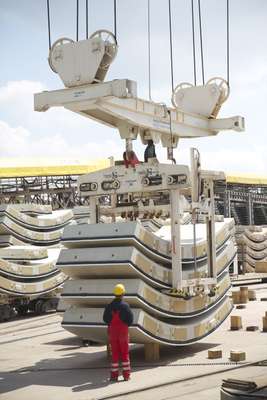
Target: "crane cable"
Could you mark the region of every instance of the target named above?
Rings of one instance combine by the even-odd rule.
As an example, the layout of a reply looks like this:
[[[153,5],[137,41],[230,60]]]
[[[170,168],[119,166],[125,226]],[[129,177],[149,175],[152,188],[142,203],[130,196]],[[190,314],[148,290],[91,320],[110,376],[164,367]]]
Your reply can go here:
[[[86,0],[86,38],[87,40],[89,35],[88,30],[88,0]]]
[[[79,39],[79,0],[76,0],[76,41],[80,40]]]
[[[203,47],[202,29],[201,9],[201,7],[200,0],[198,0],[198,8],[199,24],[199,28],[200,42],[201,58],[201,62],[202,78],[202,82],[203,86],[205,84],[204,67]]]
[[[171,76],[171,80],[172,94],[174,91],[174,82],[173,61],[173,49],[172,28],[172,15],[171,4],[171,0],[168,0],[168,5],[169,25],[169,34],[170,54],[170,64],[171,70],[170,68]],[[168,109],[169,121],[169,126],[171,142],[171,146],[168,150],[168,159],[169,159],[175,164],[177,163],[176,162],[173,155],[173,133],[172,128],[171,111],[172,110]]]
[[[49,46],[49,50],[51,50],[51,34],[50,19],[50,7],[49,0],[47,0],[47,14],[48,30],[48,38]]]
[[[229,0],[226,0],[226,11],[227,29],[227,33],[226,37],[227,45],[227,61],[226,59],[227,67],[227,81],[229,88],[230,86],[230,39],[229,30],[230,32],[229,25]]]
[[[117,4],[116,0],[114,0],[114,35],[117,40]]]
[[[148,31],[147,29],[148,37],[148,73],[149,97],[150,102],[152,98],[151,95],[151,44],[150,19],[150,0],[147,0],[147,15]]]
[[[194,0],[191,0],[191,15],[192,33],[192,41],[193,59],[193,66],[194,82],[195,87],[196,85],[196,53],[195,36],[195,24],[194,19],[195,21],[194,14]]]
[[[172,93],[174,90],[174,81],[173,64],[173,48],[172,31],[172,19],[171,4],[171,0],[168,0],[168,4],[169,20],[169,33],[170,51],[170,57],[171,75],[171,79]]]

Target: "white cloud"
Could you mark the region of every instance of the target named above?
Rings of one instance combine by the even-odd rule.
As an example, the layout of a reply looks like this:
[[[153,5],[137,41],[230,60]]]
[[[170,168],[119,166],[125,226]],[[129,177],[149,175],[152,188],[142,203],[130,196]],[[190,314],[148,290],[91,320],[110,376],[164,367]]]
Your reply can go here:
[[[118,135],[114,131],[83,117],[60,108],[52,109],[45,113],[38,113],[33,111],[33,94],[47,89],[40,82],[22,81],[9,82],[4,86],[0,88],[0,138],[1,142],[0,153],[0,157],[64,157],[75,158],[79,157],[94,158],[108,157],[114,154],[117,158],[122,152],[122,147]],[[2,117],[6,117],[5,121]]]
[[[86,144],[73,146],[64,139],[60,134],[52,135],[45,137],[36,137],[23,127],[18,127],[14,128],[2,121],[0,121],[0,139],[1,143],[0,152],[0,157],[6,158],[7,157],[25,157],[37,158],[41,157],[48,158],[54,158],[58,157],[63,158],[69,158],[70,161],[77,158],[92,159],[109,157],[111,154],[119,157],[121,152],[119,147],[115,145],[111,140],[106,140],[101,143],[88,141]]]

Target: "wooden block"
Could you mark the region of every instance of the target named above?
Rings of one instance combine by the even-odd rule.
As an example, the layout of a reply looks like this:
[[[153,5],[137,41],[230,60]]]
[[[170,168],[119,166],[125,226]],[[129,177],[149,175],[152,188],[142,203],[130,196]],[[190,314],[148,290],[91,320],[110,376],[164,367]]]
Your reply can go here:
[[[262,301],[267,301],[267,297],[263,297],[259,299]]]
[[[240,302],[240,293],[239,291],[237,292],[232,292],[232,296],[233,304],[239,304]]]
[[[218,350],[208,350],[208,357],[209,359],[213,359],[222,358],[222,350],[216,349]]]
[[[257,326],[251,325],[253,326],[248,326],[246,327],[246,331],[256,331],[260,328]]]
[[[263,332],[267,332],[267,316],[265,316],[262,318],[263,328]]]
[[[242,320],[241,316],[231,316],[231,330],[238,330],[242,328]]]
[[[262,273],[267,273],[267,261],[256,261],[255,270],[255,272]]]
[[[150,343],[148,344],[144,344],[145,358],[146,361],[159,361],[160,357],[159,346],[159,344],[155,343]]]
[[[248,296],[242,296],[241,294],[240,299],[240,303],[243,304],[247,303],[248,301]]]
[[[244,351],[236,350],[231,350],[230,353],[230,360],[235,362],[244,361],[246,358],[246,353]]]
[[[240,290],[240,303],[247,303],[248,301],[248,287],[242,287],[241,285]]]
[[[257,299],[256,292],[255,290],[248,290],[248,297],[249,301],[253,301]]]

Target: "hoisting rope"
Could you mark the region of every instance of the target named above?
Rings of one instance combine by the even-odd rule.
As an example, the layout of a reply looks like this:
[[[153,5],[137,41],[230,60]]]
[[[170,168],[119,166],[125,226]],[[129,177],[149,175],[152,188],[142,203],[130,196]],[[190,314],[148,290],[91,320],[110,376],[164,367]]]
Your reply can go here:
[[[201,60],[202,78],[202,82],[203,86],[205,83],[204,70],[204,66],[203,49],[203,45],[202,30],[202,26],[201,11],[201,7],[200,0],[198,0],[198,7],[199,25],[200,43],[201,56]]]
[[[194,0],[191,0],[191,13],[192,31],[192,41],[193,59],[193,66],[194,82],[195,87],[196,85],[196,54],[195,37],[195,26],[194,19],[195,21],[194,14]]]
[[[80,40],[79,39],[79,0],[76,0],[76,41]]]
[[[226,8],[227,30],[227,81],[229,88],[230,86],[230,60],[229,62],[230,56],[230,43],[229,26],[229,0],[226,0]]]
[[[86,39],[88,39],[88,34],[89,36],[88,29],[88,0],[86,0]]]
[[[117,40],[117,4],[116,0],[114,0],[114,35]]]
[[[147,15],[148,29],[147,34],[148,32],[148,75],[149,93],[149,99],[151,102],[151,44],[150,25],[150,0],[147,0]]]
[[[172,161],[173,164],[176,164],[176,161],[174,157],[173,150],[173,135],[172,124],[171,113],[171,109],[167,108],[166,105],[165,105],[167,112],[169,116],[169,128],[171,143],[171,147],[168,147],[167,149],[168,159]]]
[[[170,57],[171,75],[171,79],[172,93],[174,90],[174,82],[173,65],[173,48],[172,31],[172,21],[171,4],[171,0],[168,0],[169,21],[169,32],[170,50]]]
[[[48,29],[48,38],[49,46],[49,50],[51,50],[51,35],[50,20],[50,7],[49,0],[47,0],[47,13]]]

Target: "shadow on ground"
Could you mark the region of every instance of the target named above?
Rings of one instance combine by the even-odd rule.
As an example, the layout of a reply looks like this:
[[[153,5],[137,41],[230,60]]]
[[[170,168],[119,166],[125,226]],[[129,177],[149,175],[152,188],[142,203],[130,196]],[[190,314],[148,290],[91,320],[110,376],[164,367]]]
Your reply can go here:
[[[63,339],[43,344],[48,345],[60,346],[60,349],[55,348],[55,357],[41,360],[35,364],[24,368],[2,373],[0,373],[0,393],[6,393],[30,386],[50,386],[71,388],[72,392],[79,392],[104,387],[111,384],[108,380],[109,374],[109,363],[105,346],[101,345],[87,348],[81,347],[81,342],[77,337]],[[178,364],[182,364],[185,357],[187,362],[198,353],[209,349],[218,345],[209,343],[197,343],[193,345],[181,347],[171,347],[163,346],[160,351],[161,355],[160,362],[146,362],[144,359],[144,353],[143,346],[139,345],[135,345],[131,346],[131,362],[133,372],[155,368],[159,366],[171,366],[172,363]]]

